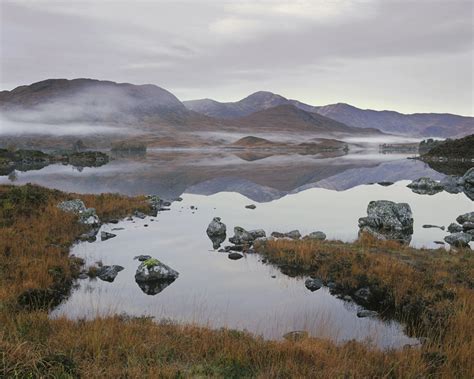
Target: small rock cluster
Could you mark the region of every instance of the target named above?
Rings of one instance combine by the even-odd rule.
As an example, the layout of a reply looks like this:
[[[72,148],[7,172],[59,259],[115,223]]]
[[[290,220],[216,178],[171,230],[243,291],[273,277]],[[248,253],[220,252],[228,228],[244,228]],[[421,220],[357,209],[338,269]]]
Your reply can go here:
[[[464,192],[466,196],[472,200],[474,200],[474,167],[471,167],[462,177],[452,176],[447,176],[439,182],[426,177],[419,178],[408,185],[414,193],[432,195],[442,191],[444,191],[451,193],[459,193]]]
[[[73,199],[75,200],[70,200],[64,201],[58,204],[58,208],[64,211],[69,213],[73,213],[79,216],[79,222],[86,225],[100,225],[100,220],[96,213],[95,208],[87,208],[82,200],[78,199]]]
[[[469,243],[474,239],[474,212],[469,212],[461,215],[456,218],[457,223],[452,223],[448,226],[448,230],[451,234],[445,237],[444,240],[449,244],[454,247],[469,247]]]

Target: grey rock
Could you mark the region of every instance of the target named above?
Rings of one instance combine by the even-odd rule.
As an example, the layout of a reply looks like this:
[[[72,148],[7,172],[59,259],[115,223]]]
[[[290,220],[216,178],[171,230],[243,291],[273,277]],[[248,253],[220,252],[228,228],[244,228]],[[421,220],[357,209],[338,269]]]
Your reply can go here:
[[[90,277],[85,273],[81,273],[78,275],[78,279],[85,280],[83,279],[87,279]]]
[[[139,287],[145,294],[153,296],[156,295],[161,292],[166,288],[172,283],[175,281],[173,280],[162,280],[158,281],[136,281],[136,282]]]
[[[105,281],[109,282],[113,282],[118,274],[118,273],[124,269],[125,268],[119,265],[113,265],[109,266],[105,265],[101,267],[100,267],[97,273],[97,277],[102,280]]]
[[[323,283],[321,279],[317,278],[307,278],[305,282],[305,287],[311,291],[313,292],[320,289],[323,285]]]
[[[326,239],[326,235],[324,232],[318,231],[314,231],[316,232],[312,232],[307,235],[303,237],[303,239],[308,240],[324,240]]]
[[[256,209],[256,205],[252,204],[248,205],[246,205],[245,208],[250,209]]]
[[[254,240],[258,239],[259,238],[265,238],[266,236],[266,232],[262,229],[253,229],[255,230],[250,230],[248,231]]]
[[[100,228],[98,227],[92,227],[90,230],[85,233],[82,234],[79,238],[80,240],[85,241],[92,242],[96,241],[96,236]]]
[[[232,252],[228,254],[228,258],[232,260],[238,260],[244,257],[243,256],[243,255],[239,253],[235,252]]]
[[[165,281],[174,281],[179,275],[179,273],[163,263],[156,259],[151,258],[142,262],[137,269],[135,274],[135,278],[136,282],[142,282]]]
[[[359,310],[357,313],[357,317],[361,318],[372,317],[377,317],[378,315],[378,313],[374,311],[363,309],[364,310]]]
[[[455,223],[451,223],[448,227],[447,230],[451,233],[456,233],[461,232],[463,231],[463,227],[460,225]]]
[[[132,259],[142,262],[152,258],[150,255],[139,255],[137,256],[136,256]]]
[[[206,232],[209,237],[220,236],[225,236],[226,234],[226,226],[225,224],[221,222],[221,218],[219,217],[214,217],[213,219],[208,226]]]
[[[474,212],[470,212],[466,213],[457,217],[456,220],[458,223],[462,225],[463,224],[466,222],[474,222]]]
[[[464,231],[468,231],[474,229],[474,222],[471,222],[467,221],[462,224],[462,228]]]
[[[100,220],[98,217],[94,208],[86,208],[86,207],[83,201],[79,199],[64,201],[58,204],[58,208],[64,211],[69,213],[73,213],[79,216],[79,222],[83,224],[90,225],[100,225]]]
[[[215,250],[219,248],[226,238],[226,226],[225,224],[221,222],[221,218],[219,217],[214,217],[210,224],[209,224],[207,229],[206,232],[208,236],[211,240],[213,245],[213,247]]]
[[[455,176],[447,176],[441,180],[440,183],[445,191],[449,193],[456,194],[462,192],[463,188],[463,187],[460,183],[460,178]]]
[[[256,239],[252,236],[253,235],[244,229],[244,228],[237,226],[234,229],[234,236],[230,238],[229,239],[230,242],[236,245],[241,245],[250,243],[254,241]]]
[[[391,201],[382,200],[372,201],[368,204],[367,211],[368,216],[359,219],[359,233],[368,233],[376,238],[384,240],[396,240],[405,243],[409,243],[413,232],[413,219],[410,206],[406,203],[395,203]]]
[[[430,178],[426,177],[422,177],[410,183],[407,187],[411,188],[413,192],[420,194],[426,194],[430,195],[435,194],[443,190],[443,185],[436,181]]]
[[[444,240],[449,244],[452,246],[459,247],[468,247],[469,243],[472,239],[472,235],[468,233],[460,232],[458,233],[454,233],[445,237]]]
[[[292,230],[292,231],[285,233],[283,233],[275,231],[271,233],[271,236],[275,238],[287,238],[296,240],[301,238],[301,235],[299,231],[297,230]]]
[[[112,238],[116,237],[116,234],[111,233],[103,231],[101,233],[101,241],[105,241]]]

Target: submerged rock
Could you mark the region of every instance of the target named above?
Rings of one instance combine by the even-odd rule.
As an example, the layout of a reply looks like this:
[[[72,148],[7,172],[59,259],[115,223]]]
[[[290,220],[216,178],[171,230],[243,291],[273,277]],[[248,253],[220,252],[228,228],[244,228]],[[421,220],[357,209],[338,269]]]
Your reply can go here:
[[[472,239],[472,235],[469,233],[460,232],[458,233],[454,233],[445,237],[444,240],[449,244],[452,246],[459,247],[468,247],[469,243]]]
[[[311,291],[313,292],[320,289],[323,285],[323,282],[318,278],[307,278],[305,282],[305,287]]]
[[[256,205],[252,204],[248,205],[246,205],[245,208],[250,209],[256,209]]]
[[[382,200],[372,201],[368,204],[367,212],[368,216],[359,219],[359,223],[360,233],[366,232],[378,239],[387,240],[396,240],[405,243],[409,243],[413,232],[413,219],[410,206],[406,203],[395,203],[391,201]]]
[[[430,178],[426,177],[422,177],[410,183],[407,187],[411,188],[413,192],[420,194],[425,194],[432,195],[442,191],[443,189],[443,185],[436,181]]]
[[[113,282],[120,271],[124,270],[124,267],[123,267],[119,265],[113,265],[109,266],[103,266],[98,269],[97,276],[101,280],[109,282]]]
[[[421,226],[424,228],[439,228],[437,229],[445,230],[445,227],[443,226],[439,226],[430,224],[426,224]]]
[[[101,241],[105,241],[112,238],[116,237],[116,234],[111,233],[103,231],[101,233]]]
[[[303,237],[303,239],[308,240],[324,240],[326,239],[326,235],[324,232],[320,231],[314,231],[316,232],[312,232],[307,235]]]

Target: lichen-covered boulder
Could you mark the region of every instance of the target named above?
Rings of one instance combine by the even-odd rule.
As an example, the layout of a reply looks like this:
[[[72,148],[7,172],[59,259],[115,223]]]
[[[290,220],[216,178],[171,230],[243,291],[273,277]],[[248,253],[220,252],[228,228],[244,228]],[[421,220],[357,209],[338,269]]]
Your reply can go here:
[[[174,281],[179,275],[179,273],[155,258],[151,258],[142,262],[137,269],[135,276],[135,280],[138,282],[169,281]]]
[[[410,206],[406,203],[397,203],[385,200],[371,201],[368,206],[367,211],[368,216],[359,219],[359,233],[367,233],[378,239],[387,240],[395,240],[404,243],[409,243],[413,232],[413,218]]]
[[[78,199],[71,200],[65,201],[58,204],[58,208],[64,211],[69,213],[73,213],[79,216],[79,222],[83,224],[90,225],[100,225],[100,220],[96,213],[95,208],[87,208],[82,200]]]

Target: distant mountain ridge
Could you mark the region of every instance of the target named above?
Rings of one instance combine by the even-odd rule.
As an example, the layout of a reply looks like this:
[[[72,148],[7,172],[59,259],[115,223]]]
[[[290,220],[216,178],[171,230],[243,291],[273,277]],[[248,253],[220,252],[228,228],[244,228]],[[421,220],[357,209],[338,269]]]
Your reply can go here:
[[[226,119],[233,119],[243,117],[257,111],[267,109],[271,106],[286,105],[290,104],[309,113],[316,113],[350,126],[360,128],[375,128],[387,133],[423,137],[461,137],[473,133],[474,129],[474,118],[450,114],[427,113],[405,114],[393,111],[378,111],[361,109],[348,104],[340,103],[322,106],[315,106],[303,103],[297,100],[287,99],[271,92],[259,91],[239,101],[223,103],[208,99],[187,101],[182,102],[187,108],[211,117]]]

